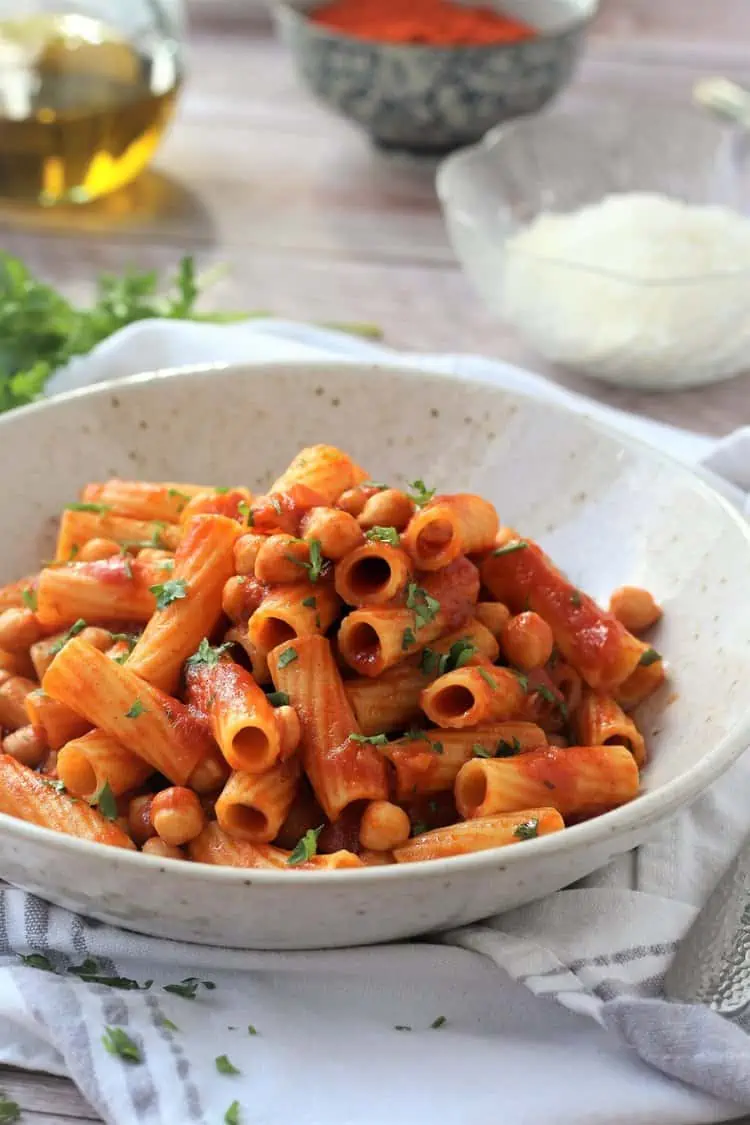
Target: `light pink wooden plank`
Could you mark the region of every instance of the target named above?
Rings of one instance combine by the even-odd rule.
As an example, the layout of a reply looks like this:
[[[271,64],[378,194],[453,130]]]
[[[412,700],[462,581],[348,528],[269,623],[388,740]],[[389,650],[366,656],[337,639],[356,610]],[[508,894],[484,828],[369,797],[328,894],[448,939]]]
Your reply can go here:
[[[70,1125],[70,1121],[100,1121],[99,1117],[83,1099],[74,1085],[66,1080],[35,1072],[21,1071],[0,1066],[0,1088],[8,1098],[18,1103],[24,1111],[23,1121],[33,1121],[35,1125]]]

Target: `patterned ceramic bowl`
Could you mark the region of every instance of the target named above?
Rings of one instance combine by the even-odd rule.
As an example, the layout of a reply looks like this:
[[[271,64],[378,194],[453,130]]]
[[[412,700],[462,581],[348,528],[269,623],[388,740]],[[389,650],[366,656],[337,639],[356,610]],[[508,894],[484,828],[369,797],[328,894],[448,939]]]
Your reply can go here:
[[[440,153],[474,142],[498,123],[539,110],[569,82],[583,44],[585,32],[598,7],[598,0],[505,0],[502,10],[525,20],[540,31],[536,38],[509,45],[454,48],[392,45],[362,40],[328,29],[309,20],[309,14],[321,0],[277,0],[274,8],[279,29],[309,87],[321,100],[367,129],[379,146],[425,153]]]

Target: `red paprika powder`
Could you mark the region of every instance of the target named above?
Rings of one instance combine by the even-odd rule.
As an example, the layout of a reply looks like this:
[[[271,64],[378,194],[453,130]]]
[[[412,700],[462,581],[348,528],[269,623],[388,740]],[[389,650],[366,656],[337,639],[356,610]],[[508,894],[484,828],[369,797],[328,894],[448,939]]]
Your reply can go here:
[[[439,46],[476,46],[509,44],[532,38],[537,34],[533,28],[519,20],[487,7],[469,7],[450,0],[333,0],[312,11],[311,17],[313,21],[329,28],[358,38],[393,44]]]

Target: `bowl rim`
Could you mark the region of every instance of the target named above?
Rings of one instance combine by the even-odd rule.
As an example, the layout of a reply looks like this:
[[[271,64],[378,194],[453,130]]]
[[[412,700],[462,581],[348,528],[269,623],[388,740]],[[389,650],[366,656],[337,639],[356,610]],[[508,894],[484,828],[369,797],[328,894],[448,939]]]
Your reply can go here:
[[[509,869],[528,860],[556,857],[649,827],[694,800],[741,756],[750,743],[750,700],[735,726],[686,773],[618,808],[558,832],[524,842],[524,848],[503,847],[422,862],[347,869],[308,871],[229,867],[151,856],[74,837],[0,813],[0,829],[6,836],[52,846],[75,857],[121,865],[147,874],[164,868],[183,873],[189,880],[216,880],[238,886],[257,883],[271,886],[366,885],[370,882],[397,882],[417,876],[443,878],[498,867]],[[722,512],[745,540],[750,554],[750,522],[712,485],[710,472],[692,467],[658,447],[558,401],[543,399],[532,393],[506,389],[481,378],[465,378],[374,361],[334,360],[296,360],[255,363],[220,362],[169,367],[74,389],[0,415],[0,433],[15,420],[53,411],[59,406],[80,400],[103,398],[117,390],[119,396],[138,393],[140,388],[175,379],[186,382],[219,373],[260,382],[289,369],[319,380],[332,371],[356,378],[380,372],[433,385],[437,391],[444,382],[464,385],[469,393],[494,392],[527,405],[557,413],[562,420],[574,414],[583,426],[658,463],[667,465]]]
[[[585,31],[597,17],[602,0],[583,0],[586,10],[579,13],[571,11],[571,20],[553,31],[541,31],[531,38],[510,43],[475,45],[456,45],[392,43],[353,35],[311,20],[310,13],[317,7],[322,7],[326,0],[320,0],[308,11],[301,10],[292,0],[269,0],[272,14],[277,15],[283,13],[314,34],[351,46],[368,46],[412,56],[434,53],[445,54],[452,52],[464,52],[471,56],[484,55],[491,53],[516,51],[538,42],[552,42],[570,34]]]
[[[618,106],[617,100],[610,96],[598,100],[595,108],[581,102],[554,104],[527,118],[517,117],[495,125],[481,138],[446,155],[440,162],[435,175],[436,192],[448,227],[459,225],[477,235],[487,236],[486,231],[463,206],[457,203],[452,188],[452,177],[462,173],[471,177],[472,163],[483,158],[493,160],[495,153],[510,135],[532,127],[540,120],[556,116],[578,118],[584,123],[601,114],[603,105]],[[496,244],[505,255],[511,254],[558,269],[611,280],[632,288],[658,291],[668,288],[683,289],[750,277],[750,270],[747,266],[653,279],[587,264],[571,258],[562,258],[535,253],[509,245],[510,240],[530,224],[526,224]],[[606,198],[627,194],[662,196],[666,194],[655,191],[619,192],[614,190],[577,208],[539,211],[535,219],[543,214],[557,217],[577,213],[586,208],[598,205]],[[698,112],[687,105],[673,104],[666,98],[660,103],[675,114],[698,116]],[[726,206],[737,217],[746,217],[740,209]],[[699,206],[704,210],[725,205],[707,203]],[[649,100],[639,95],[634,101],[642,100],[644,104]]]

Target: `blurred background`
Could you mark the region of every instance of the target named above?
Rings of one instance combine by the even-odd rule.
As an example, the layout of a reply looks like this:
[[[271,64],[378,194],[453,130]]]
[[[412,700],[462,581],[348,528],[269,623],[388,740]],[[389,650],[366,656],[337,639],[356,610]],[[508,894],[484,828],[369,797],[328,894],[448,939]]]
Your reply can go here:
[[[266,4],[255,0],[188,0],[182,13],[176,0],[145,2],[149,32],[138,48],[149,55],[149,84],[128,122],[98,121],[98,131],[126,129],[143,139],[124,167],[102,157],[86,189],[91,196],[115,187],[142,163],[149,167],[132,182],[88,202],[54,202],[66,169],[47,168],[40,186],[38,139],[13,134],[14,160],[9,163],[7,122],[0,134],[0,187],[7,198],[0,207],[2,247],[72,298],[86,299],[97,274],[132,269],[173,272],[182,254],[194,254],[200,268],[223,267],[206,300],[206,307],[240,312],[260,310],[311,322],[356,321],[378,325],[389,345],[417,350],[482,353],[530,366],[615,404],[646,409],[651,416],[694,425],[698,393],[702,429],[728,431],[750,393],[746,375],[705,392],[691,391],[648,399],[640,392],[594,384],[578,373],[557,369],[535,354],[495,315],[468,280],[450,240],[434,183],[441,150],[453,147],[444,135],[416,156],[408,144],[375,144],[367,129],[330,110],[337,92],[320,88],[321,50],[298,25],[312,4],[294,3],[304,14],[281,14],[282,41]],[[601,5],[581,3],[562,13],[558,0],[534,7],[552,27],[575,25],[575,43],[556,80],[565,90],[561,103],[592,117],[603,102],[636,108],[617,144],[637,146],[640,120],[647,128],[649,99],[660,106],[689,107],[695,81],[719,73],[740,82],[749,77],[750,7],[745,0],[602,0]],[[127,31],[142,1],[101,3],[38,5],[39,12],[81,10]],[[132,59],[112,45],[98,57],[85,81],[130,83]],[[353,66],[371,90],[379,75],[360,53]],[[672,185],[695,172],[693,157],[669,167]],[[24,5],[14,0],[0,16],[15,19]],[[550,78],[530,65],[537,92]],[[33,206],[21,201],[32,190],[47,196]],[[76,138],[72,148],[95,144],[94,133]],[[534,5],[517,2],[504,8],[522,14]],[[339,80],[349,64],[336,55]],[[660,162],[653,145],[643,159]],[[28,159],[20,160],[17,146],[26,147]],[[0,65],[10,65],[5,45]]]

